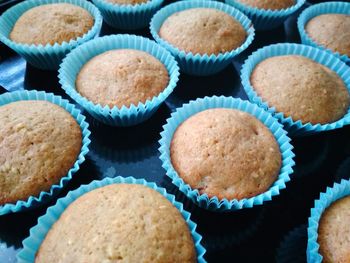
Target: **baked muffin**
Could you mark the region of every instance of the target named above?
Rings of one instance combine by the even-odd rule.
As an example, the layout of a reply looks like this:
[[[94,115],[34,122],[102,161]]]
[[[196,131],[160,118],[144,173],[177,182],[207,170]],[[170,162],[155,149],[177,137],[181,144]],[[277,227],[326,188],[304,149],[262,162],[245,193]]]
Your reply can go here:
[[[273,183],[278,177],[281,165],[281,155],[278,144],[273,135],[267,127],[252,115],[235,109],[216,108],[203,111],[196,114],[187,119],[177,128],[171,141],[170,154],[172,165],[182,179],[194,189],[198,189],[200,194],[206,194],[210,197],[216,196],[220,199],[241,199],[255,196],[268,190]]]
[[[314,42],[327,48],[334,52],[338,52],[343,55],[350,57],[350,15],[340,14],[324,14],[315,17],[310,20],[306,25],[305,30],[308,35]]]
[[[246,5],[260,9],[271,10],[277,10],[286,9],[291,7],[296,4],[296,0],[236,0],[236,1]]]
[[[253,88],[262,99],[271,107],[275,107],[277,112],[283,112],[285,117],[290,117],[295,121],[300,120],[304,123],[321,124],[330,123],[338,120],[344,116],[348,110],[350,100],[348,91],[342,79],[334,72],[328,68],[306,57],[295,55],[274,56],[264,60],[257,65],[250,76],[250,81]]]
[[[35,262],[141,262],[196,262],[196,254],[193,241],[187,225],[180,212],[164,197],[156,191],[145,186],[134,184],[114,184],[96,189],[83,195],[69,205],[49,231],[38,251]]]
[[[174,46],[181,50],[195,54],[217,54],[231,51],[241,46],[246,40],[247,34],[242,25],[234,18],[225,12],[211,8],[194,8],[181,11],[173,14],[166,19],[160,28],[159,33],[160,37]]]
[[[94,23],[94,19],[88,11],[78,6],[66,3],[58,3],[56,4],[51,4],[41,5],[28,10],[17,20],[10,34],[9,38],[15,42],[25,44],[43,45],[50,44],[52,45],[56,43],[60,44],[82,36],[92,28]]]
[[[163,64],[157,59],[148,53],[139,50],[125,49],[118,49],[105,52],[93,58],[84,65],[77,77],[76,84],[76,88],[78,92],[89,100],[96,104],[107,105],[111,108],[115,106],[120,107],[124,106],[128,107],[132,104],[136,105],[140,102],[145,102],[160,94],[167,86],[169,81],[169,75],[167,70]]]
[[[133,5],[145,3],[149,1],[150,0],[104,0],[106,1],[114,4],[123,5]]]
[[[72,116],[62,108],[56,105],[46,101],[20,101],[0,106],[0,205],[26,199],[30,196],[38,196],[41,191],[48,191],[52,185],[58,183],[61,178],[66,175],[75,162],[81,150],[82,136],[80,127]]]
[[[318,242],[320,246],[319,250],[321,255],[324,257],[322,262],[327,263],[345,263],[350,262],[350,223],[350,195],[337,201],[325,210],[321,217],[318,229]]]

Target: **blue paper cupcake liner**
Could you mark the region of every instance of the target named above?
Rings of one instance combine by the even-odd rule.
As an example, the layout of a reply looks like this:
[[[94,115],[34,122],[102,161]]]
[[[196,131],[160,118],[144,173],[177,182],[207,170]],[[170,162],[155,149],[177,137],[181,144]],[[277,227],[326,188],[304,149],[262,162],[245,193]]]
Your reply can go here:
[[[164,129],[161,133],[160,146],[159,150],[163,168],[166,170],[166,174],[172,179],[173,184],[191,200],[197,205],[202,208],[214,211],[230,211],[245,208],[250,208],[256,205],[261,205],[266,201],[271,200],[273,196],[279,195],[280,191],[286,187],[286,183],[291,180],[289,176],[293,171],[292,166],[295,164],[293,160],[294,154],[292,151],[293,147],[290,143],[290,139],[287,135],[281,124],[269,113],[250,102],[235,98],[222,96],[218,97],[214,96],[196,100],[184,105],[176,110],[167,121],[163,128]],[[262,122],[265,126],[269,128],[279,145],[282,158],[282,163],[279,175],[277,179],[267,191],[254,197],[239,200],[235,199],[231,200],[224,199],[220,200],[216,197],[209,198],[207,194],[200,194],[197,189],[193,189],[187,184],[183,180],[176,172],[171,162],[170,151],[170,145],[175,131],[180,124],[191,116],[199,112],[211,108],[228,108],[237,109],[248,113],[254,116]]]
[[[236,56],[246,49],[252,42],[254,38],[255,32],[251,22],[245,15],[238,10],[228,5],[214,1],[206,1],[190,0],[188,1],[181,1],[166,6],[157,12],[153,17],[150,24],[151,33],[154,39],[172,53],[176,58],[180,66],[181,70],[188,74],[203,76],[217,73],[222,70],[230,64],[234,58]],[[240,22],[247,33],[247,37],[244,43],[239,47],[229,52],[221,53],[217,55],[211,54],[195,54],[181,50],[161,38],[158,33],[163,23],[169,16],[177,12],[192,8],[212,8],[220,10],[230,15]]]
[[[283,123],[285,127],[291,135],[298,136],[340,128],[350,123],[350,108],[344,117],[332,123],[322,124],[303,123],[299,120],[294,122],[291,117],[285,117],[282,112],[276,112],[275,108],[267,104],[255,91],[250,82],[250,77],[257,64],[270,57],[285,55],[299,55],[310,59],[327,67],[337,73],[344,82],[350,93],[350,73],[349,75],[350,68],[346,64],[336,57],[322,50],[309,46],[298,44],[285,43],[281,44],[276,44],[264,47],[256,51],[248,57],[243,66],[241,72],[241,78],[244,89],[250,101],[269,111],[271,113]]]
[[[302,44],[313,46],[321,49],[333,54],[345,62],[350,64],[350,58],[344,54],[340,54],[329,49],[315,42],[310,38],[305,30],[305,27],[310,20],[315,17],[324,14],[335,14],[333,13],[350,15],[350,3],[342,2],[329,2],[325,3],[322,3],[311,6],[304,10],[298,18],[297,24],[300,35]]]
[[[14,6],[5,12],[3,14],[0,18],[0,41],[1,41],[20,55],[29,63],[38,68],[46,70],[56,70],[64,57],[73,49],[77,46],[93,38],[99,34],[102,24],[102,17],[98,9],[91,3],[85,0],[27,0],[29,1],[24,1]],[[9,37],[13,27],[20,16],[28,10],[34,7],[47,4],[52,4],[55,3],[69,3],[86,9],[94,18],[94,25],[87,33],[80,37],[60,44],[55,43],[54,45],[48,44],[44,45],[24,44],[13,42]]]
[[[46,235],[54,223],[58,220],[60,216],[69,205],[81,196],[88,192],[101,187],[112,184],[138,184],[146,186],[158,192],[168,199],[181,213],[188,226],[191,233],[196,250],[197,256],[197,262],[201,263],[205,262],[204,255],[206,251],[204,247],[200,244],[202,237],[196,231],[197,224],[190,220],[191,214],[183,209],[183,205],[175,200],[174,196],[167,193],[165,189],[157,186],[155,183],[150,183],[142,179],[137,179],[130,177],[124,178],[119,176],[114,178],[106,178],[100,181],[94,181],[87,185],[84,185],[75,190],[68,193],[66,197],[58,199],[56,204],[48,209],[45,215],[39,218],[37,225],[30,229],[30,236],[23,241],[23,250],[21,250],[17,256],[18,262],[34,262],[35,256]]]
[[[46,192],[42,191],[38,196],[31,196],[26,200],[20,200],[15,203],[10,203],[0,206],[0,215],[7,214],[13,212],[17,212],[37,207],[42,204],[50,201],[52,197],[56,196],[72,177],[74,173],[78,171],[80,166],[84,161],[86,155],[89,151],[88,147],[90,143],[90,139],[89,138],[90,132],[88,128],[88,124],[85,120],[85,116],[72,104],[71,104],[66,100],[59,96],[57,96],[51,93],[39,92],[35,90],[29,91],[23,90],[25,91],[19,91],[7,93],[0,95],[0,106],[8,104],[12,102],[24,100],[44,100],[55,104],[63,108],[74,117],[81,129],[82,133],[82,145],[80,153],[78,156],[76,161],[72,167],[68,172],[66,176],[62,177],[58,183],[51,186],[50,190]]]
[[[134,5],[128,4],[126,5],[114,4],[105,0],[93,0],[93,3],[97,6],[101,13],[106,23],[111,26],[120,29],[128,30],[132,30],[139,29],[147,27],[152,17],[161,6],[164,0],[149,0],[146,2]]]
[[[241,3],[236,0],[225,0],[226,3],[229,4],[238,9],[245,14],[251,19],[254,26],[256,30],[270,30],[275,28],[283,24],[286,19],[295,12],[302,7],[306,0],[295,0],[296,4],[287,9],[277,10],[270,10],[260,9]]]
[[[146,120],[151,117],[153,113],[157,110],[163,101],[168,97],[175,87],[179,76],[179,69],[173,56],[165,49],[153,41],[143,37],[132,35],[124,35],[118,35],[106,36],[92,40],[80,46],[67,55],[60,66],[59,73],[59,81],[66,93],[74,100],[89,112],[93,117],[106,124],[116,126],[128,126],[135,125]],[[135,49],[144,51],[152,55],[164,64],[169,74],[169,82],[167,87],[157,96],[145,102],[139,102],[137,106],[133,104],[129,107],[123,106],[119,109],[116,105],[112,108],[98,104],[95,104],[79,94],[75,86],[75,81],[82,67],[92,58],[102,53],[114,49]]]
[[[317,240],[318,238],[318,230],[319,222],[324,211],[334,202],[342,198],[350,195],[350,181],[342,180],[340,184],[339,183],[335,183],[332,188],[328,187],[325,193],[321,193],[319,199],[315,201],[314,207],[311,210],[311,215],[308,221],[308,227],[307,234],[308,232],[307,255],[307,261],[314,263],[322,263],[322,257],[319,252],[319,245]]]

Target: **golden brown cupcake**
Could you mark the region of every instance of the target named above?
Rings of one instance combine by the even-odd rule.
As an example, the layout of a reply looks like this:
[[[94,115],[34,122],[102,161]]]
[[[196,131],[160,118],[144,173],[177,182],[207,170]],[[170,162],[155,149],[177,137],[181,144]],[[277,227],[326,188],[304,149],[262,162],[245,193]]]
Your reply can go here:
[[[334,52],[338,52],[342,55],[346,55],[350,58],[350,15],[340,14],[325,14],[314,17],[306,24],[305,30],[308,35],[314,42],[327,48]]]
[[[0,106],[0,205],[7,203],[11,203],[21,200],[25,200],[30,196],[38,196],[41,191],[48,191],[53,184],[57,184],[62,177],[66,175],[75,162],[81,149],[82,140],[82,136],[80,127],[72,116],[62,108],[49,102],[43,101],[20,101]]]
[[[106,1],[114,4],[123,5],[133,5],[145,3],[149,1],[150,0],[104,0]]]
[[[126,262],[196,262],[196,254],[193,241],[187,225],[180,212],[164,197],[158,192],[143,185],[123,184],[114,184],[96,189],[83,195],[69,205],[49,231],[41,245],[37,254],[35,262],[63,262],[67,263],[74,262]]]
[[[122,107],[123,105],[128,107],[132,104],[136,105],[140,102],[145,102],[160,94],[167,86],[169,81],[169,75],[167,70],[163,64],[157,59],[151,55],[143,51],[128,49],[121,49],[108,51],[93,58],[84,65],[77,77],[76,84],[76,88],[78,92],[89,100],[96,104],[107,105],[111,108],[115,106]]]
[[[94,23],[94,19],[88,11],[78,6],[66,3],[56,3],[54,4],[48,4],[35,7],[28,10],[17,20],[10,34],[10,39],[15,42],[25,44],[45,45],[50,44],[52,45],[56,43],[60,44],[82,36],[90,30]]]
[[[323,214],[320,220],[318,231],[318,242],[320,246],[319,250],[321,255],[324,257],[322,262],[327,263],[346,263],[350,262],[350,217],[350,195],[337,201],[327,208]]]
[[[210,197],[216,196],[220,199],[241,199],[255,196],[268,190],[278,176],[281,165],[281,155],[278,144],[273,135],[267,127],[252,115],[238,110],[218,108],[203,111],[196,114],[187,119],[177,128],[171,141],[170,154],[172,165],[182,179],[194,189],[198,189],[201,195],[205,193]]]
[[[225,12],[211,8],[194,8],[182,11],[173,14],[166,19],[162,25],[159,32],[159,36],[163,39],[179,49],[188,52],[203,54],[217,54],[231,51],[241,46],[246,40],[247,34],[242,25],[234,18]]]
[[[350,101],[349,93],[342,79],[334,72],[325,66],[305,57],[296,55],[274,56],[264,60],[257,65],[251,74],[250,81],[253,88],[262,99],[271,107],[275,107],[277,112],[283,112],[285,117],[290,117],[295,121],[300,120],[304,123],[321,124],[330,123],[338,120],[344,116],[348,110]]]
[[[277,10],[286,9],[296,4],[296,0],[236,0],[236,1],[246,5],[260,9],[271,10]]]

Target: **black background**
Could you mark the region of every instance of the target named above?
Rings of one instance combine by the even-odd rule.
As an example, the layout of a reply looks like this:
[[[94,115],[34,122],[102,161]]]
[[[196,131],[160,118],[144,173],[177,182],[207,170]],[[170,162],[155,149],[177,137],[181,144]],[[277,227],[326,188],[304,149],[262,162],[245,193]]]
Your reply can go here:
[[[286,189],[277,197],[261,206],[229,213],[214,213],[197,208],[173,186],[162,167],[159,158],[158,146],[159,135],[166,120],[175,108],[192,99],[214,95],[225,95],[246,99],[246,95],[241,87],[239,73],[242,64],[249,54],[261,47],[272,43],[287,42],[301,43],[295,23],[299,12],[287,20],[283,26],[271,31],[257,32],[252,45],[236,59],[234,63],[220,73],[210,77],[192,77],[182,73],[178,85],[175,90],[150,120],[137,126],[126,128],[109,127],[98,122],[84,112],[90,125],[92,143],[86,160],[59,196],[64,196],[70,190],[76,189],[79,185],[88,183],[95,179],[101,179],[107,176],[132,176],[154,182],[176,195],[176,199],[184,203],[186,209],[192,213],[192,220],[198,224],[197,230],[203,237],[202,244],[208,249],[205,258],[210,262],[305,262],[307,236],[306,232],[309,213],[314,201],[327,186],[331,186],[342,178],[348,179],[350,175],[350,127],[301,138],[292,138],[294,148],[296,166]],[[23,89],[43,90],[67,97],[59,85],[56,71],[42,71],[27,65],[23,59],[0,43],[0,93]],[[36,224],[38,217],[44,214],[48,207],[57,201],[53,201],[39,209],[0,217],[0,263],[16,262],[15,255],[21,248],[23,239],[29,235],[29,229]],[[148,29],[137,31],[119,31],[111,28],[104,24],[101,35],[121,33],[131,33],[151,37]],[[15,0],[0,4],[0,13],[19,0]],[[319,1],[309,1],[303,8]]]

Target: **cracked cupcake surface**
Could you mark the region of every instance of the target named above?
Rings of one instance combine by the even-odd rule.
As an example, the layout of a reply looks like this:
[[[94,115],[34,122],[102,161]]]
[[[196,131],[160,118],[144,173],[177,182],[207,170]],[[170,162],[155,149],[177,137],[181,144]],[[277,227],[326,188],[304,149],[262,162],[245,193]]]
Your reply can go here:
[[[200,55],[209,54],[207,55],[229,52],[241,46],[246,40],[247,34],[242,25],[234,18],[225,12],[212,8],[193,8],[181,11],[173,14],[166,19],[162,25],[159,32],[160,37],[174,46],[181,50],[195,54],[199,53]]]
[[[297,55],[273,56],[264,60],[255,67],[250,77],[250,81],[253,88],[263,101],[267,102],[270,107],[275,107],[277,112],[282,112],[285,117],[290,117],[295,121],[301,120],[302,123],[321,124],[331,123],[340,119],[345,115],[348,110],[350,102],[349,92],[342,79],[333,71],[327,67],[308,58]]]
[[[183,262],[187,263],[196,262],[196,251],[188,225],[177,208],[170,203],[166,198],[156,191],[143,185],[133,184],[112,184],[91,191],[81,196],[68,206],[49,231],[41,245],[37,254],[35,262],[127,262]]]
[[[221,199],[241,199],[255,196],[268,190],[278,177],[281,165],[281,155],[278,143],[269,129],[252,115],[238,110],[232,109],[216,108],[218,109],[210,109],[197,113],[186,120],[177,128],[172,139],[170,151],[172,165],[182,179],[194,189],[198,189],[201,194],[207,194],[210,198],[215,196]]]
[[[0,106],[0,205],[28,199],[29,196],[38,196],[41,191],[48,191],[53,184],[57,184],[62,177],[66,176],[69,170],[75,162],[80,152],[82,143],[82,135],[80,127],[73,117],[61,107],[46,101],[20,101]]]
[[[66,3],[59,3],[55,4],[48,4],[35,7],[28,10],[17,20],[10,34],[9,38],[16,43],[40,45],[39,44],[45,45],[48,44],[54,45],[55,43],[60,44],[81,37],[89,31],[93,27],[94,19],[88,11],[78,6]]]

